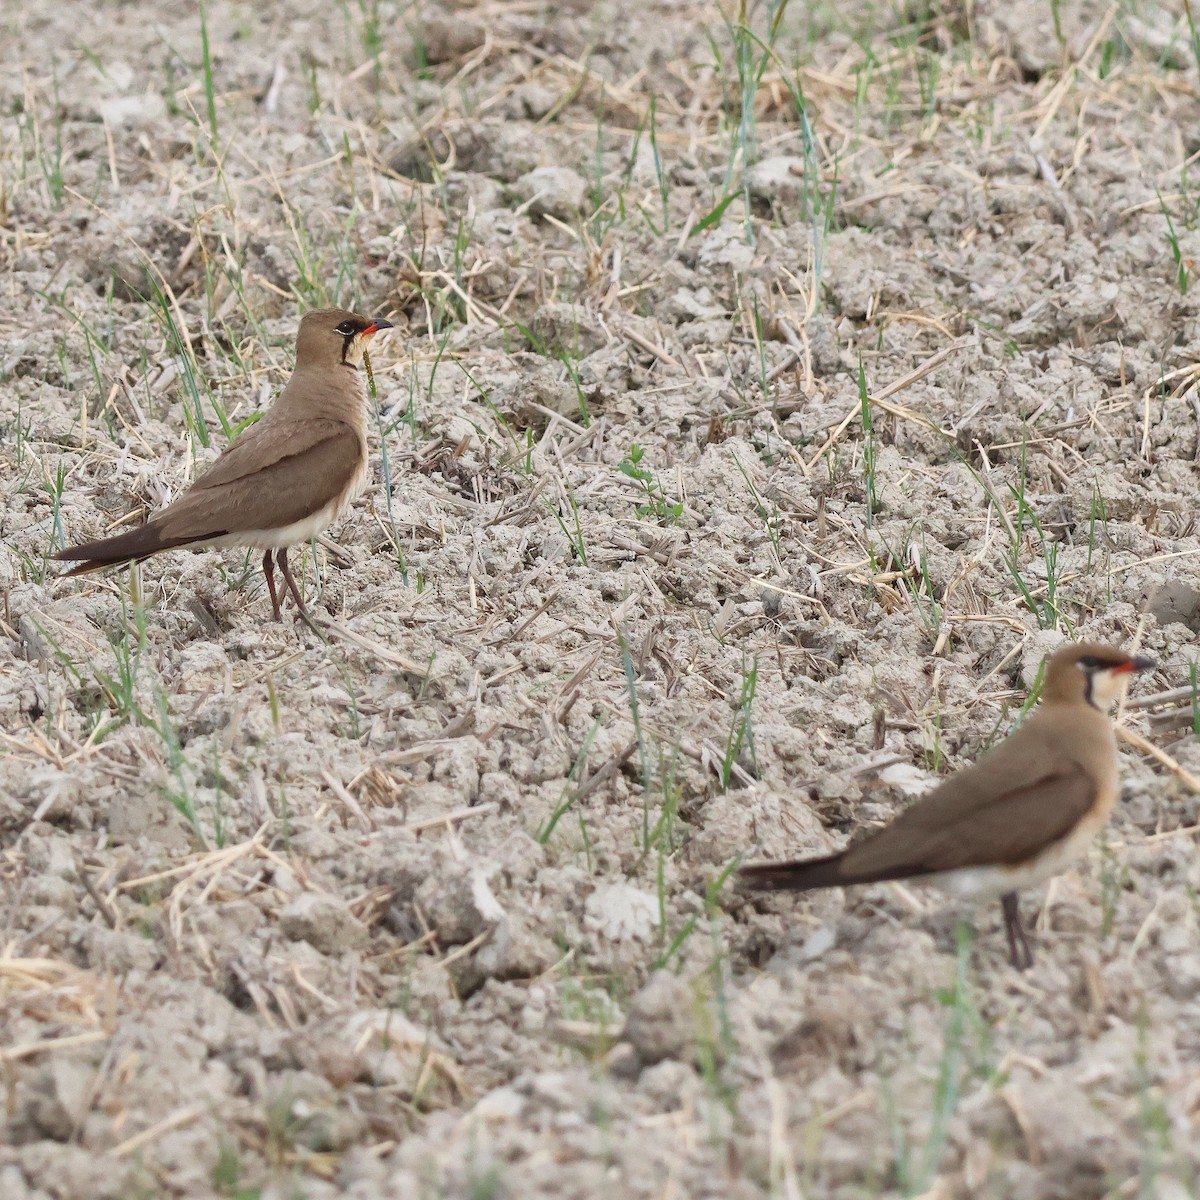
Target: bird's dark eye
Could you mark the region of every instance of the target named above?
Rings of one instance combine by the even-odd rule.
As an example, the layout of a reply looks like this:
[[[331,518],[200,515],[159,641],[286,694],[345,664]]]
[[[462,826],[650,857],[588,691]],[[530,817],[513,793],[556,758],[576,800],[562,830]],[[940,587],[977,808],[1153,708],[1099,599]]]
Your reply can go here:
[[[349,336],[354,335],[357,331],[355,327],[351,322],[347,320],[339,324],[335,329],[336,332],[344,336]]]
[[[1095,656],[1085,656],[1079,660],[1078,664],[1082,670],[1091,672],[1098,671],[1109,670],[1121,665],[1119,661],[1115,661]]]

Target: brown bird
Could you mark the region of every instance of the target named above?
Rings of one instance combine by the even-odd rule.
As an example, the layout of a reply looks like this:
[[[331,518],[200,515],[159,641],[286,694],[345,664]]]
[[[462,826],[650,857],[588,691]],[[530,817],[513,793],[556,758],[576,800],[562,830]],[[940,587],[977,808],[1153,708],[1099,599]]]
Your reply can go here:
[[[1019,915],[1017,890],[1039,883],[1059,872],[1083,852],[1110,815],[1119,794],[1119,767],[1115,736],[1106,710],[1121,694],[1131,674],[1153,668],[1151,660],[1098,644],[1084,643],[1061,648],[1049,660],[1039,707],[1016,732],[974,765],[949,778],[883,828],[838,854],[806,860],[743,867],[739,877],[747,888],[800,890],[911,878],[938,886],[955,897],[973,899],[1001,898],[1011,960],[1017,970],[1031,966],[1033,958]]]
[[[146,558],[171,548],[247,546],[265,550],[262,563],[276,622],[282,618],[274,574],[276,562],[302,618],[312,623],[288,563],[288,548],[311,538],[331,524],[354,499],[367,477],[366,386],[359,369],[369,337],[392,326],[388,320],[366,318],[342,309],[333,308],[308,312],[300,322],[294,371],[273,407],[234,442],[181,495],[138,528],[113,537],[64,549],[53,556],[56,560],[80,562],[64,578]]]

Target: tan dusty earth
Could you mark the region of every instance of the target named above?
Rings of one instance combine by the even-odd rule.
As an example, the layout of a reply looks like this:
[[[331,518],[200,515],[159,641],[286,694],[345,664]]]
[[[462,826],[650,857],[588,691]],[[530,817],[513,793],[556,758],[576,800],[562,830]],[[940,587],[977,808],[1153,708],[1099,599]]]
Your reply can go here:
[[[126,3],[6,3],[0,106],[0,846],[0,1194],[5,1200],[170,1197],[537,1198],[1184,1197],[1200,1195],[1200,978],[1194,670],[1200,603],[1196,512],[1200,361],[1200,96],[1194,35],[1183,13],[1138,3],[728,5],[299,3]],[[917,885],[759,899],[738,895],[730,871],[741,858],[818,852],[886,819],[936,776],[971,761],[1021,717],[1044,654],[1066,635],[1135,643],[1161,662],[1126,707],[1125,795],[1102,845],[1027,903],[1038,961],[1026,976],[1008,968],[998,908],[957,910]],[[373,349],[378,395],[370,488],[348,516],[293,558],[323,633],[274,623],[255,554],[172,553],[129,572],[59,582],[51,551],[139,520],[186,484],[279,390],[300,311],[336,300],[398,323]]]

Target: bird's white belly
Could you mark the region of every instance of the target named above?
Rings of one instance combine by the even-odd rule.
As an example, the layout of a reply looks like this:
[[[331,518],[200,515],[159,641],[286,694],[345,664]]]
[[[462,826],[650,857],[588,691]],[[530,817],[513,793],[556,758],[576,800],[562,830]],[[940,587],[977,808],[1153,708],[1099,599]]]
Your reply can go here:
[[[289,525],[272,529],[255,530],[240,534],[233,540],[239,545],[246,545],[261,549],[273,549],[286,548],[309,540],[325,530],[337,517],[343,505],[331,503],[309,516]]]

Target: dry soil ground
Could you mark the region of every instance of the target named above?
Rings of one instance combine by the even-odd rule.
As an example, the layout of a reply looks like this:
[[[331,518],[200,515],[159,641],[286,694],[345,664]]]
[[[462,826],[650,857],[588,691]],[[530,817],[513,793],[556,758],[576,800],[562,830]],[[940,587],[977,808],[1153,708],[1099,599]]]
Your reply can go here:
[[[1200,957],[1192,664],[1200,624],[1196,498],[1200,367],[1200,109],[1194,33],[1183,14],[1138,1],[760,4],[503,2],[460,7],[364,0],[191,4],[6,3],[0,134],[0,588],[3,1198],[269,1197],[1179,1197],[1200,1195]],[[1105,843],[1040,896],[1035,970],[1010,971],[995,910],[976,913],[974,935],[919,887],[747,900],[729,882],[739,856],[816,852],[886,818],[934,776],[970,761],[1021,716],[1046,649],[1071,635],[1140,641],[1162,666],[1140,689],[1177,698],[1127,708],[1126,794]],[[268,403],[287,373],[298,311],[338,299],[398,323],[374,349],[379,408],[370,492],[301,562],[325,634],[273,623],[253,555],[176,553],[129,573],[61,583],[48,553],[160,505]]]

